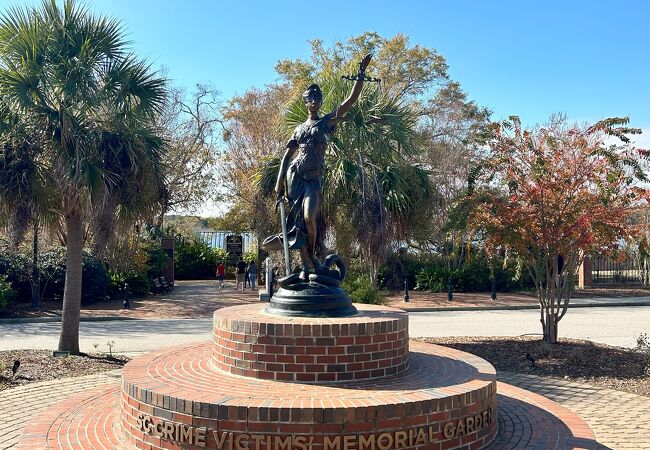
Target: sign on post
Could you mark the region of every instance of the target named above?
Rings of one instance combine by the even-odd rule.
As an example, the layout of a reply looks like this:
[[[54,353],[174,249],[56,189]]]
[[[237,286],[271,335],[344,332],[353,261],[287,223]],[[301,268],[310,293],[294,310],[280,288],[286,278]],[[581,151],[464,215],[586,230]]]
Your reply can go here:
[[[228,253],[228,264],[231,266],[235,266],[240,257],[242,257],[243,253],[243,237],[240,235],[228,235],[226,238],[226,250]]]

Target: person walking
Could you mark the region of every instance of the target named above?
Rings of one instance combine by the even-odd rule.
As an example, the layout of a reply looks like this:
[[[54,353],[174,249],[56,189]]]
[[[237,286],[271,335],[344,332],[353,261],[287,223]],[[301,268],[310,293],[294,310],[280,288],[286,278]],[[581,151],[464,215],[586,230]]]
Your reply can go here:
[[[247,268],[251,289],[252,290],[254,290],[256,285],[256,274],[257,270],[256,265],[254,260],[251,260]]]
[[[223,262],[219,262],[216,269],[216,277],[219,284],[219,289],[224,289],[225,271],[225,266]]]
[[[242,285],[242,290],[244,290],[244,286],[243,288],[244,283],[246,268],[246,263],[244,262],[242,257],[240,257],[238,263],[237,261],[236,270],[236,289],[239,289],[240,282]]]

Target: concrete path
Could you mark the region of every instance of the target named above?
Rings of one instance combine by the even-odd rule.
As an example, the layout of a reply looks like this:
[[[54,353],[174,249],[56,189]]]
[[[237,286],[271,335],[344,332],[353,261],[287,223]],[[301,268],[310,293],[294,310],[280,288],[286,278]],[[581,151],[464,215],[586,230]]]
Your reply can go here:
[[[515,311],[466,311],[460,312],[446,311],[410,313],[410,335],[414,337],[479,336],[510,336],[541,334],[540,311],[528,310],[517,310]],[[641,332],[650,335],[650,306],[642,307],[621,307],[579,308],[569,310],[559,324],[559,336],[580,339],[585,339],[609,345],[634,348]]]
[[[82,352],[108,351],[107,342],[114,341],[113,352],[129,354],[152,350],[171,345],[211,339],[212,318],[197,319],[143,320],[112,320],[93,322],[82,322],[80,329],[80,347]],[[449,311],[410,313],[410,336],[415,337],[476,336],[512,336],[540,334],[539,311],[527,310],[513,311]],[[650,335],[650,307],[611,307],[607,308],[583,308],[571,310],[560,323],[560,336],[591,340],[606,344],[631,348],[636,346],[636,338],[644,332]],[[58,345],[60,323],[0,323],[0,350],[23,349],[54,349]]]

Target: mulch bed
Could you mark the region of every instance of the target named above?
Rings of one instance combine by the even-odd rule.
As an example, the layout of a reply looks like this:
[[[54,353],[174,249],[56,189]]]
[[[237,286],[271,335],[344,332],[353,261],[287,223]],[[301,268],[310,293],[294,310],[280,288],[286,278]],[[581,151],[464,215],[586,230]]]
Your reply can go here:
[[[14,350],[0,352],[0,391],[28,383],[94,374],[121,368],[130,359],[121,355],[111,356],[104,354],[90,354],[60,358],[54,358],[51,351],[43,350]],[[14,376],[12,371],[15,361],[21,362]]]
[[[562,339],[556,344],[548,344],[535,337],[449,337],[445,338],[422,338],[417,340],[443,345],[471,353],[487,360],[499,371],[504,371],[528,374],[548,378],[569,380],[619,390],[650,397],[650,348],[634,350],[594,343],[590,341],[569,339]],[[534,360],[534,365],[527,357],[528,353]]]
[[[650,296],[650,287],[645,287],[641,285],[623,287],[619,285],[617,286],[591,287],[592,288],[577,289],[572,293],[572,298],[610,297],[645,297]]]
[[[40,302],[39,309],[35,310],[31,309],[31,303],[25,302],[11,304],[6,308],[0,310],[0,318],[25,318],[48,317],[60,317],[62,306],[62,300],[45,300]]]

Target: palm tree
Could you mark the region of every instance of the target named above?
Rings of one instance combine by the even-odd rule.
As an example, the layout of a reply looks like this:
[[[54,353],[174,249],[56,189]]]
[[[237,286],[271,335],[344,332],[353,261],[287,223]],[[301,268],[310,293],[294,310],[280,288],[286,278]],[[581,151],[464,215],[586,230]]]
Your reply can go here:
[[[125,179],[144,179],[143,172],[156,170],[160,146],[150,128],[165,99],[165,81],[154,74],[148,65],[129,52],[119,21],[95,15],[72,0],[66,0],[61,7],[53,0],[43,0],[39,7],[12,8],[0,17],[0,96],[10,112],[16,116],[30,133],[39,138],[40,153],[32,153],[32,158],[45,174],[46,188],[51,194],[51,207],[61,215],[65,224],[67,260],[59,350],[79,353],[79,325],[84,224],[111,194],[121,192],[118,188]],[[117,167],[111,163],[116,157],[122,162]]]

